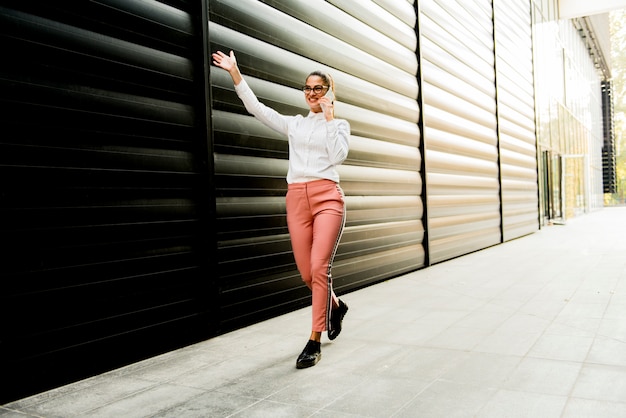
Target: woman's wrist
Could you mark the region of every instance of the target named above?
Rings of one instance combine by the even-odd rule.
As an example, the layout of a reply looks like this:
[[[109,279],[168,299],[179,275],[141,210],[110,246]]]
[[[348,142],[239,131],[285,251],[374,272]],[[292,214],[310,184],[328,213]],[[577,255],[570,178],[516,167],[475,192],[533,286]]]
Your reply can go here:
[[[235,65],[229,72],[233,81],[235,85],[238,85],[242,80],[242,76],[237,66]]]

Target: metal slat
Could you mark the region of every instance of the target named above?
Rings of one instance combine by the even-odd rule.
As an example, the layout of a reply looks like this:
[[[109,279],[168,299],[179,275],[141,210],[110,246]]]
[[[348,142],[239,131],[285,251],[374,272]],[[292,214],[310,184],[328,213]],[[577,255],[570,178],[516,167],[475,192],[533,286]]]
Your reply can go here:
[[[390,90],[404,94],[410,86],[416,86],[415,73],[408,73],[389,63],[385,60],[353,46],[302,21],[287,15],[258,1],[250,0],[229,1],[220,2],[220,10],[215,10],[213,19],[223,20],[233,15],[238,16],[238,23],[232,26],[247,37],[258,39],[266,43],[271,44],[285,51],[297,53],[315,61],[336,69],[342,69],[357,77],[371,81]],[[310,71],[311,67],[300,67],[289,61],[288,72],[301,75],[297,78],[298,86]],[[270,70],[265,78],[276,81],[276,73]],[[252,55],[258,59],[264,59],[258,51],[251,51]],[[414,57],[406,56],[411,60],[416,64]],[[351,58],[346,61],[346,55]],[[343,22],[344,26],[350,22]]]

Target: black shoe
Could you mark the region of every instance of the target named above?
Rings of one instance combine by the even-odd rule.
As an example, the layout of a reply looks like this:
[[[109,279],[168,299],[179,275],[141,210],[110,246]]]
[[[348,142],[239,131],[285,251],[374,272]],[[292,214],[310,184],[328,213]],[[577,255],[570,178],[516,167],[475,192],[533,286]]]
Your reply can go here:
[[[331,325],[332,329],[328,331],[328,338],[333,341],[340,333],[342,329],[342,321],[348,310],[348,307],[343,301],[339,300],[339,306],[331,312]]]
[[[296,368],[300,369],[314,366],[321,358],[321,346],[320,342],[309,340],[306,345],[302,352],[297,359]]]

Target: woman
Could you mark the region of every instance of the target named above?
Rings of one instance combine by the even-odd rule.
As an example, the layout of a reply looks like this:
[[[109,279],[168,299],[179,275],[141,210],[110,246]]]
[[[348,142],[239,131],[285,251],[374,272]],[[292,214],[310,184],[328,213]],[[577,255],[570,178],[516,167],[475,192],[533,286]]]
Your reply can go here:
[[[314,366],[321,358],[321,333],[327,329],[329,339],[333,340],[339,335],[348,306],[336,296],[332,288],[331,267],[345,222],[345,211],[344,194],[339,185],[339,177],[336,167],[346,160],[349,148],[350,126],[346,120],[335,119],[333,106],[334,84],[331,76],[321,71],[312,72],[307,78],[303,91],[310,111],[305,118],[301,115],[289,116],[283,115],[260,103],[241,75],[233,51],[228,55],[218,50],[212,56],[214,65],[228,71],[233,80],[236,92],[248,111],[264,124],[288,137],[289,149],[289,166],[287,176],[288,189],[286,197],[287,222],[294,256],[298,270],[304,282],[312,292],[312,330],[308,342],[296,362],[297,369]]]

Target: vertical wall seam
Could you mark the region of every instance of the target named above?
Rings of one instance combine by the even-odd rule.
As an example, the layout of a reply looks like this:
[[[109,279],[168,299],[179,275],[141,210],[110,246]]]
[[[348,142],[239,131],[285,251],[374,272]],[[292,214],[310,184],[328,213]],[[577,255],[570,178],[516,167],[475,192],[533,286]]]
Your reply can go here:
[[[497,0],[492,0],[492,34],[493,40],[494,62],[495,107],[497,151],[497,158],[499,189],[500,213],[500,243],[504,242],[504,212],[503,193],[502,162],[501,155],[502,151],[501,146],[500,116],[499,111],[499,89],[498,82],[499,78],[498,69],[498,55],[496,25],[496,9],[495,4]]]

